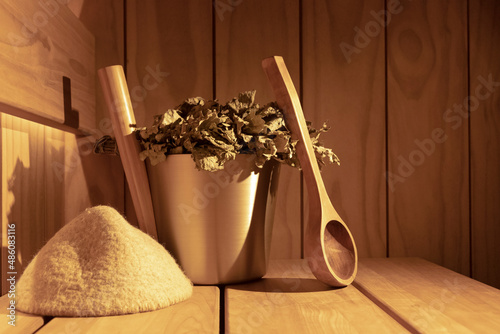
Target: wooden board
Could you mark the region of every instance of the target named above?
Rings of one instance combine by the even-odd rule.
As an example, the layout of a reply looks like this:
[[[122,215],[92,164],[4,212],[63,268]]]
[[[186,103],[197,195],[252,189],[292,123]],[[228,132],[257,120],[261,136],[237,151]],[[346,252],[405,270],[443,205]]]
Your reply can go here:
[[[124,2],[121,0],[101,1],[79,0],[82,4],[79,12],[75,13],[88,30],[95,36],[95,68],[98,69],[108,66],[117,65],[124,65],[125,61],[124,48]],[[101,132],[94,135],[95,137],[107,134],[111,135],[113,134],[102,91],[96,74],[95,78],[96,96],[96,124],[97,130]],[[78,4],[76,0],[72,0],[68,5],[69,6]]]
[[[47,3],[28,1],[4,0],[0,5],[0,33],[0,62],[2,66],[0,72],[0,104],[2,111],[52,126],[61,127],[65,121],[65,114],[63,104],[63,75],[71,79],[71,89],[72,107],[79,112],[79,128],[84,131],[95,128],[95,90],[94,41],[93,37],[67,7],[55,2]]]
[[[95,36],[96,70],[103,67],[114,65],[124,65],[125,61],[124,48],[124,2],[120,0],[104,1],[99,1],[80,0],[80,5],[76,1],[67,5],[73,8],[70,4],[74,6],[75,13],[90,32]],[[93,190],[91,198],[94,204],[102,203],[111,205],[121,213],[125,213],[125,178],[120,158],[111,156],[98,156],[90,154],[82,156],[82,163],[87,176],[87,180],[91,180]],[[86,138],[80,138],[79,141],[94,141],[105,135],[114,135],[111,122],[108,115],[101,86],[96,75],[96,128],[91,132],[91,136]],[[128,216],[127,218],[132,224],[136,221]]]
[[[303,107],[306,118],[312,121],[316,128],[321,127],[325,121],[332,127],[328,133],[322,135],[322,141],[327,147],[331,147],[341,160],[341,166],[327,165],[322,172],[326,188],[335,207],[352,232],[356,242],[360,256],[386,256],[386,190],[384,174],[385,166],[385,72],[384,29],[371,13],[384,10],[384,1],[376,0],[350,2],[332,1],[303,1]],[[364,41],[358,36],[357,29],[367,27],[376,27]]]
[[[17,254],[17,280],[25,267],[38,250],[66,223],[87,207],[100,204],[108,204],[123,212],[124,208],[123,197],[123,171],[118,157],[92,155],[92,146],[95,140],[111,130],[109,124],[101,120],[96,128],[94,124],[89,137],[81,137],[6,114],[1,106],[1,162],[2,234],[6,232],[7,224],[16,223]],[[6,274],[6,247],[2,248],[2,283]],[[113,50],[111,45],[107,50],[103,47],[98,54],[97,61]],[[107,25],[109,21],[88,22],[89,27],[95,24]],[[4,293],[8,290],[2,284]],[[1,244],[5,247],[7,240]],[[99,32],[98,27],[92,28]]]
[[[344,333],[400,333],[405,332],[404,328],[380,309],[365,296],[352,286],[340,289],[334,289],[323,284],[315,279],[304,260],[273,260],[271,264],[269,273],[261,280],[245,284],[228,286],[225,291],[225,317],[226,321],[225,330],[229,333],[331,333],[335,332]]]
[[[500,143],[500,90],[498,86],[500,79],[500,66],[498,60],[500,56],[500,47],[497,42],[500,37],[500,8],[497,1],[491,0],[469,1],[470,37],[470,93],[471,97],[470,116],[471,177],[472,225],[472,277],[500,289],[500,267],[497,262],[500,257],[500,226],[499,222],[500,210]]]
[[[298,92],[300,88],[299,35],[299,1],[271,1],[260,0],[256,1],[214,1],[215,39],[215,96],[223,103],[236,96],[240,91],[257,90],[256,101],[261,104],[276,100],[261,66],[261,60],[267,57],[275,55],[283,56]],[[301,254],[301,206],[300,171],[284,166],[281,170],[277,199],[277,203],[271,248],[271,258],[299,258]]]
[[[7,238],[2,238],[2,282],[4,283],[8,272],[16,272],[16,281],[34,255],[48,239],[49,235],[45,233],[45,229],[58,230],[64,223],[64,212],[60,210],[46,210],[47,207],[54,207],[49,201],[59,204],[64,203],[64,171],[60,175],[58,170],[52,168],[52,162],[59,162],[64,167],[64,133],[35,123],[2,113],[1,117],[2,155],[2,175],[1,179],[2,189],[2,236],[6,235],[8,225],[15,225],[12,234],[15,238],[15,250],[16,262],[13,268],[7,269]],[[2,284],[2,293],[7,292],[7,286]]]
[[[13,310],[15,318],[12,325],[8,323],[13,319],[8,318],[11,313],[12,312],[6,308],[8,307],[12,307],[10,303],[12,299],[6,294],[0,298],[0,315],[2,319],[0,322],[0,334],[20,334],[33,333],[37,330],[44,325],[44,321],[43,317],[29,314],[21,312],[17,310]]]
[[[401,12],[393,17],[387,29],[388,158],[388,178],[389,256],[419,256],[468,275],[470,262],[469,241],[468,127],[466,118],[459,127],[451,119],[450,109],[456,104],[461,104],[467,96],[467,14],[466,1],[445,1],[411,2],[401,2]]]
[[[120,168],[118,157],[92,157],[91,152],[92,144],[87,137],[77,139],[74,134],[69,133],[6,114],[1,113],[1,147],[2,175],[1,179],[2,189],[2,235],[6,235],[8,224],[15,224],[16,252],[16,262],[15,267],[18,280],[26,266],[39,249],[66,223],[86,208],[98,204],[109,204],[119,209],[123,202],[123,197],[115,197],[123,185],[123,177],[112,168]],[[7,274],[7,239],[2,237],[2,284]],[[1,291],[6,292],[6,285]]]
[[[127,1],[126,54],[127,63],[126,70],[126,75],[137,124],[142,127],[152,125],[154,116],[178,105],[189,97],[200,96],[207,99],[212,98],[213,86],[211,1],[201,2],[195,0],[155,1],[141,2],[137,0]],[[127,188],[125,200],[127,218],[134,223],[135,212],[129,192]]]
[[[382,308],[402,323],[413,328],[420,333],[496,333],[500,331],[500,290],[491,287],[447,269],[418,258],[395,258],[391,259],[363,259],[360,264],[358,275],[354,285],[366,294]]]
[[[181,0],[169,1],[152,1],[144,2],[133,0],[127,2],[127,80],[137,122],[141,126],[152,125],[154,116],[178,105],[188,98],[198,96],[212,98],[212,40],[211,1],[202,2],[194,0],[186,1]]]
[[[54,318],[37,333],[56,333],[68,331],[78,331],[86,333],[142,333],[146,334],[165,333],[218,333],[219,329],[219,288],[212,286],[195,286],[193,296],[189,299],[185,301],[157,311],[109,317],[67,318]]]

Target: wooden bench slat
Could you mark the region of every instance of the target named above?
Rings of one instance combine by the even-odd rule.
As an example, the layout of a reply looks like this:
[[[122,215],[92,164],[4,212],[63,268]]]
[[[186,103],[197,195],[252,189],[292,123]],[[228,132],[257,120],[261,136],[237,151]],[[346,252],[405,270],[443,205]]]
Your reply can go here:
[[[38,333],[64,333],[68,332],[91,333],[146,333],[150,334],[159,333],[218,333],[219,329],[219,310],[220,300],[218,287],[212,286],[195,286],[193,296],[189,299],[185,301],[157,311],[125,315],[105,317],[73,318],[55,318],[43,327]]]
[[[4,333],[15,334],[17,333],[22,334],[30,333],[34,332],[44,325],[44,320],[42,316],[33,315],[24,313],[17,310],[15,312],[15,326],[12,326],[7,323],[10,319],[6,316],[9,314],[7,309],[10,303],[10,299],[6,293],[0,299],[0,320],[0,333]]]
[[[500,332],[500,290],[494,288],[432,263],[418,258],[391,258],[387,259],[364,259],[360,262],[358,275],[353,285],[361,290],[396,318],[400,319],[418,331],[428,333],[434,332],[453,333],[483,333]]]
[[[315,279],[304,260],[275,260],[270,262],[268,274],[261,280],[243,284],[226,286],[225,309],[226,331],[230,333],[314,333],[349,332],[372,333],[396,333],[407,332],[404,328],[354,287],[335,289],[327,286]]]

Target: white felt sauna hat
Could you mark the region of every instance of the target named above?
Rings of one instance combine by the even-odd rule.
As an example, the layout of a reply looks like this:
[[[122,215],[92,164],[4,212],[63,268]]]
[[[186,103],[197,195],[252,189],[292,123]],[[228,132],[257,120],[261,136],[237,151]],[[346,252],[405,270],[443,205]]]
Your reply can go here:
[[[52,316],[108,316],[157,310],[187,299],[192,295],[192,284],[182,271],[173,258],[161,245],[148,235],[131,225],[113,208],[106,206],[97,206],[86,210],[57,232],[38,253],[27,267],[17,284],[16,302],[18,310],[29,313]]]

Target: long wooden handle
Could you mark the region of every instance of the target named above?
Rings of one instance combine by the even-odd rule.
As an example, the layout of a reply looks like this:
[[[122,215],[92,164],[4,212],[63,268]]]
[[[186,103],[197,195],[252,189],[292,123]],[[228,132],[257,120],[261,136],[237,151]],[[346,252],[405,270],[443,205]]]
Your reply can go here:
[[[326,190],[320,173],[311,139],[308,130],[305,118],[302,110],[300,101],[292,80],[282,57],[278,56],[263,59],[262,66],[267,76],[274,91],[277,103],[283,111],[285,123],[291,133],[293,139],[298,140],[296,149],[306,182],[310,201],[317,203],[321,200],[320,196],[327,196]]]
[[[124,72],[122,66],[117,65],[103,68],[97,71],[104,94],[119,150],[122,163],[130,190],[140,229],[157,240],[157,232],[150,190],[145,164],[139,159],[140,148],[130,125],[136,123]]]

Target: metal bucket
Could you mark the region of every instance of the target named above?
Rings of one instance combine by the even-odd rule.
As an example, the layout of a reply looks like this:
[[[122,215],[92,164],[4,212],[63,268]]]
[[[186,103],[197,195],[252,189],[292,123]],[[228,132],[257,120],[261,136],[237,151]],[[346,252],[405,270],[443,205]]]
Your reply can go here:
[[[269,254],[280,165],[275,160],[267,162],[262,169],[256,168],[253,155],[238,155],[235,160],[226,163],[224,170],[211,172],[197,170],[190,154],[168,155],[166,161],[155,166],[147,165],[159,240],[176,259],[188,277],[196,284],[220,284],[242,282],[262,277],[266,272]]]

